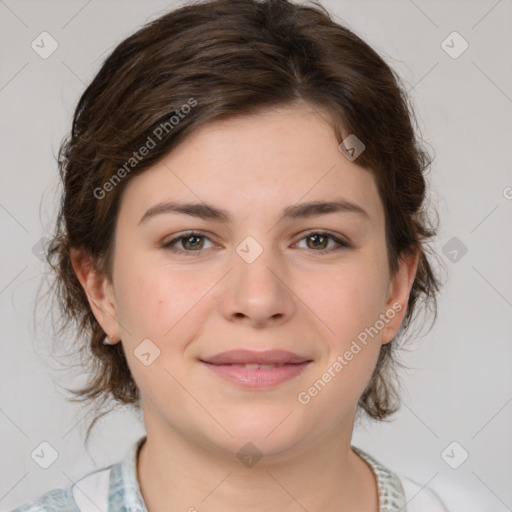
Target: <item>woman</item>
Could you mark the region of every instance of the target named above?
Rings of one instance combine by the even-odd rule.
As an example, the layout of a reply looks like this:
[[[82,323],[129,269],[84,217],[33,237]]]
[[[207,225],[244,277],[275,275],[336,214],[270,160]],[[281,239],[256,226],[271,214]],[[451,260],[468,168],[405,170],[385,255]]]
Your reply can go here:
[[[398,409],[394,354],[421,300],[434,305],[439,283],[431,267],[426,243],[435,233],[425,212],[427,155],[414,134],[412,111],[397,77],[377,53],[351,31],[334,22],[320,6],[302,6],[285,1],[215,0],[182,7],[151,22],[117,46],[78,102],[70,138],[61,147],[59,162],[64,189],[61,209],[48,256],[56,273],[55,290],[66,325],[80,327],[80,350],[90,356],[90,383],[75,395],[94,403],[111,398],[142,410],[146,433],[117,465],[94,472],[67,489],[50,491],[35,501],[16,510],[136,510],[154,512],[174,510],[359,511],[446,510],[435,493],[397,474],[350,442],[357,413],[382,421]]]

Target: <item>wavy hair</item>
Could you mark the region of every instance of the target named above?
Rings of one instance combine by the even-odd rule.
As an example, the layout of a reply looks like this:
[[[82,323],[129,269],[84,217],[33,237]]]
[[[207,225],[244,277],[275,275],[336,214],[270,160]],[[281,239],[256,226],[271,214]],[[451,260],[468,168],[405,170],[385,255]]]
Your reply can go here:
[[[213,120],[254,114],[277,107],[295,105],[300,100],[329,114],[339,143],[353,133],[367,146],[355,163],[373,174],[384,206],[387,256],[392,276],[397,270],[400,257],[407,251],[419,251],[419,261],[404,320],[394,340],[382,346],[373,375],[358,402],[359,409],[375,420],[383,420],[399,409],[396,350],[405,337],[415,312],[430,309],[437,316],[437,293],[440,283],[430,260],[436,256],[429,246],[429,239],[436,235],[437,226],[433,226],[427,211],[426,174],[432,160],[420,140],[418,126],[405,86],[380,55],[352,31],[338,22],[318,3],[300,5],[284,0],[208,0],[185,5],[151,21],[123,41],[112,51],[80,98],[73,117],[71,132],[60,145],[58,160],[62,190],[60,209],[47,252],[52,278],[50,290],[61,314],[57,334],[73,328],[74,354],[79,353],[88,376],[87,386],[73,391],[73,401],[91,402],[96,413],[108,400],[141,408],[139,391],[129,369],[122,344],[104,345],[104,333],[93,313],[71,263],[71,248],[81,248],[100,271],[111,277],[113,236],[121,196],[128,181],[152,166],[197,128]],[[99,200],[98,191],[108,189],[108,182],[146,141],[148,136],[191,103],[191,98],[197,103],[130,172],[124,173],[121,181]],[[87,431],[87,440],[95,422],[109,410],[94,418]]]

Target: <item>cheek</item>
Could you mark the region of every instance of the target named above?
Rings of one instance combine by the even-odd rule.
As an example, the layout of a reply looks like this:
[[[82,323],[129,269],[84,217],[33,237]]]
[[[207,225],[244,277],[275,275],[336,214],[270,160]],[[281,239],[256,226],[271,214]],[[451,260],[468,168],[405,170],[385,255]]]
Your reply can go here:
[[[328,352],[324,372],[317,377],[330,389],[323,396],[322,400],[338,402],[340,396],[344,396],[350,403],[355,403],[366,386],[375,367],[381,346],[379,330],[374,329],[385,304],[385,272],[379,265],[371,265],[362,254],[356,264],[330,272],[314,285],[307,286],[307,303],[320,318]]]
[[[204,294],[204,289],[199,282],[192,283],[190,279],[179,273],[172,273],[155,267],[149,271],[150,266],[146,264],[145,268],[139,267],[124,275],[129,277],[118,280],[119,300],[118,314],[125,332],[122,338],[128,363],[134,378],[142,392],[147,397],[160,392],[162,386],[169,389],[175,389],[176,383],[170,375],[181,376],[186,370],[183,366],[182,354],[197,328],[196,315],[201,313],[200,297]],[[140,357],[149,351],[151,363],[146,366]]]
[[[311,303],[316,305],[312,308],[321,320],[321,331],[325,333],[324,338],[326,352],[317,372],[308,384],[310,387],[302,390],[314,405],[309,409],[314,417],[319,417],[329,411],[328,425],[333,425],[343,420],[349,409],[354,408],[367,385],[375,368],[381,346],[380,334],[370,329],[377,321],[382,310],[382,295],[378,287],[378,276],[367,273],[352,273],[332,275],[325,282],[324,293],[316,292],[309,295]]]
[[[306,299],[305,304],[311,308],[325,326],[326,335],[333,337],[341,349],[346,342],[356,336],[367,327],[374,324],[382,310],[384,304],[385,286],[378,269],[365,264],[362,257],[360,263],[326,272],[311,283],[311,280],[304,284],[303,295]]]
[[[191,280],[189,276],[150,265],[129,261],[120,266],[119,276],[116,286],[116,300],[119,319],[133,343],[139,338],[152,338],[161,342],[173,332],[174,326],[193,309],[199,298],[204,292],[204,287],[196,280]]]

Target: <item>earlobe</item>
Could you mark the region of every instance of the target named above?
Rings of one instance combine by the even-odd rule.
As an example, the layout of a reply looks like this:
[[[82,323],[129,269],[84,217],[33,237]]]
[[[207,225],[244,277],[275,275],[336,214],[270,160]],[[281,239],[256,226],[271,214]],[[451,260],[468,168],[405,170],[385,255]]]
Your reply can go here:
[[[117,343],[117,342],[121,340],[119,340],[115,341],[112,336],[108,335],[104,338],[103,343],[104,344],[109,345],[113,345]]]
[[[86,295],[92,311],[96,319],[103,329],[111,339],[120,339],[116,307],[111,290],[112,286],[107,276],[96,268],[91,260],[83,251],[76,249],[71,249],[71,258],[72,264],[78,279]]]

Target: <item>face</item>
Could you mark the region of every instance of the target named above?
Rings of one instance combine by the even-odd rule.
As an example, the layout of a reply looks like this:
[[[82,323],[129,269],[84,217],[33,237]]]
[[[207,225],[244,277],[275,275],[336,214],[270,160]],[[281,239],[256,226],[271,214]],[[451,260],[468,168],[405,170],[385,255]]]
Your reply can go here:
[[[390,342],[400,327],[415,271],[415,262],[404,264],[396,277],[389,274],[386,250],[384,211],[373,176],[340,153],[332,127],[314,110],[304,105],[237,119],[211,123],[198,129],[154,167],[131,179],[123,193],[116,227],[112,282],[105,281],[93,311],[107,333],[122,341],[129,365],[141,393],[147,431],[172,432],[197,444],[236,453],[249,440],[267,455],[276,455],[291,449],[305,449],[337,432],[351,436],[356,405],[373,372],[382,343]],[[320,208],[319,202],[338,204]],[[254,367],[259,361],[271,366]]]

